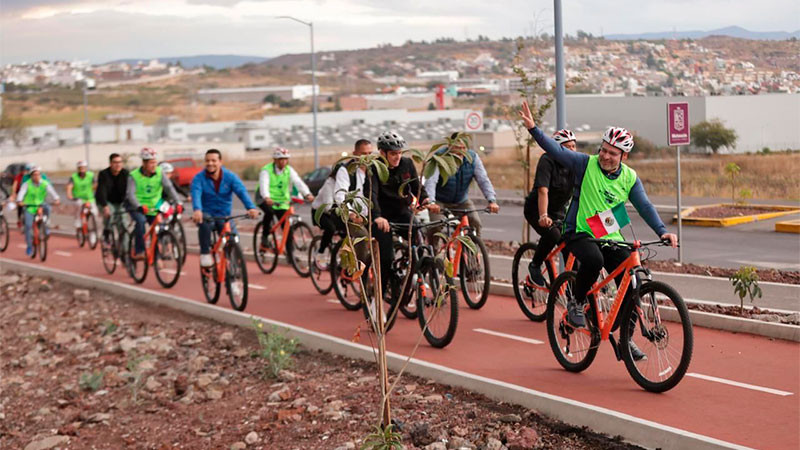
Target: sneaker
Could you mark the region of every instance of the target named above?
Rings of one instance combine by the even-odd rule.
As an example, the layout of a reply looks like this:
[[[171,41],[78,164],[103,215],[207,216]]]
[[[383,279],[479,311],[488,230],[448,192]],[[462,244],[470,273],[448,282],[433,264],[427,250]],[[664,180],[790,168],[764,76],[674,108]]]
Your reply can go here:
[[[33,249],[32,247],[28,247],[27,249],[26,247],[26,255],[30,257],[33,257]]]
[[[577,328],[582,328],[586,326],[585,320],[584,309],[583,305],[579,305],[574,299],[569,299],[567,306],[567,321],[572,327]]]
[[[529,274],[528,279],[534,284],[539,287],[546,287],[546,282],[541,272],[538,267],[529,266]]]
[[[200,263],[201,267],[210,267],[214,265],[214,261],[212,256],[209,254],[203,254],[201,255],[200,256]]]
[[[637,345],[632,341],[629,341],[629,347],[633,360],[637,362],[645,360],[647,360],[647,355],[639,349]]]

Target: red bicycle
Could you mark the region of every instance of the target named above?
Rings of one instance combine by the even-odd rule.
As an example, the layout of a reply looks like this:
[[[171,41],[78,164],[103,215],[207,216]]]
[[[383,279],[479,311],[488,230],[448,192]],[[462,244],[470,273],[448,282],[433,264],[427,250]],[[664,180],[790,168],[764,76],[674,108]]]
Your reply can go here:
[[[216,304],[220,295],[220,287],[224,283],[232,308],[238,311],[242,311],[246,308],[248,297],[248,274],[243,252],[239,244],[239,235],[232,232],[231,221],[247,217],[247,214],[225,217],[203,217],[206,222],[226,221],[219,235],[214,229],[212,233],[212,246],[211,255],[214,260],[214,265],[210,267],[201,267],[200,271],[204,294],[208,303]]]
[[[46,261],[47,253],[47,243],[49,236],[48,237],[47,226],[48,216],[45,214],[43,204],[35,205],[18,204],[21,209],[29,206],[33,207],[37,207],[37,209],[32,226],[33,250],[32,254],[30,255],[31,259],[36,259],[37,254],[42,262]]]
[[[80,223],[81,223],[80,227],[76,229],[76,236],[79,246],[82,247],[88,242],[90,249],[95,249],[98,242],[97,225],[95,216],[92,210],[92,205],[90,201],[85,201],[81,204]]]
[[[539,286],[533,283],[528,275],[529,265],[537,248],[538,243],[528,242],[519,247],[514,256],[512,267],[512,281],[514,293],[521,310],[532,321],[541,322],[545,320],[547,301],[552,283],[559,275],[559,265],[565,245],[563,241],[547,255],[541,270],[546,282],[545,286]],[[569,254],[565,266],[565,271],[572,270],[576,260],[573,255]]]
[[[273,225],[267,234],[266,240],[263,237],[263,221],[259,222],[254,231],[253,238],[253,248],[256,262],[261,271],[268,274],[275,270],[279,256],[285,253],[292,266],[299,275],[304,278],[310,275],[308,252],[313,236],[310,226],[300,220],[299,216],[295,214],[293,206],[290,206],[278,222]]]
[[[132,255],[128,259],[128,269],[131,276],[137,284],[144,282],[149,266],[153,266],[157,281],[165,288],[169,288],[175,285],[179,279],[182,265],[180,248],[177,240],[172,232],[167,227],[163,226],[165,211],[159,211],[151,225],[144,235],[145,245],[145,253],[144,258],[134,259],[136,233],[131,233],[129,239],[129,247]]]

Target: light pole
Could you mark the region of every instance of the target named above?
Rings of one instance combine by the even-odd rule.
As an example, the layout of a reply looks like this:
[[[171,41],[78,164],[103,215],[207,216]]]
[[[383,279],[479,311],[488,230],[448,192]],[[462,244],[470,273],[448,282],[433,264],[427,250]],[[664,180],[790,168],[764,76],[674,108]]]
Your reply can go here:
[[[312,93],[313,130],[314,162],[314,167],[315,169],[319,168],[318,135],[317,122],[317,97],[316,74],[316,66],[314,46],[314,33],[313,22],[307,22],[291,16],[277,16],[276,19],[289,19],[308,26],[310,30],[311,52]]]
[[[565,90],[565,75],[564,66],[562,13],[561,0],[554,0],[554,18],[555,50],[556,78],[556,115],[557,129],[562,129],[566,127]]]
[[[85,78],[83,84],[83,107],[84,111],[83,134],[85,149],[85,160],[88,167],[90,156],[89,144],[90,140],[90,127],[88,113],[88,91],[95,88],[95,81],[89,78]]]

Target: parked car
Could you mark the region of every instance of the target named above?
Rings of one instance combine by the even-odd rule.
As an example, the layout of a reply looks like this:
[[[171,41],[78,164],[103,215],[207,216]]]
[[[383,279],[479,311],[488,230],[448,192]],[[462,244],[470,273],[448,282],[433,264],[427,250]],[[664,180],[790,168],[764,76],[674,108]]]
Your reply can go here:
[[[311,172],[304,174],[302,177],[303,180],[309,188],[312,194],[316,196],[327,178],[331,172],[331,168],[326,166],[317,169]]]
[[[9,187],[12,185],[13,181],[17,174],[21,172],[26,163],[12,163],[7,166],[0,176],[0,182],[4,185]]]
[[[203,166],[197,161],[191,158],[175,158],[164,161],[172,165],[174,168],[174,180],[177,185],[182,186],[189,186],[194,176],[202,170],[203,170]]]

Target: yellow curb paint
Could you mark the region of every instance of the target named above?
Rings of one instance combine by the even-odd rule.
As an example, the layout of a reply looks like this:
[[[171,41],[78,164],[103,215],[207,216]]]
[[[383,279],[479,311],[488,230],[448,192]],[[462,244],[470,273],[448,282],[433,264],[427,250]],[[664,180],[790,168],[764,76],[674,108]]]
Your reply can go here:
[[[685,208],[682,212],[682,222],[687,225],[695,226],[716,227],[726,227],[763,220],[769,219],[791,214],[800,213],[800,209],[794,206],[774,205],[746,205],[767,209],[771,209],[775,211],[753,215],[719,218],[688,217],[698,209],[710,207],[722,207],[726,206],[731,207],[741,206],[743,205],[725,204],[712,204]],[[677,214],[673,216],[673,223],[677,221]]]
[[[778,222],[775,225],[775,231],[780,232],[800,234],[800,220],[794,220],[790,221],[786,221]]]

